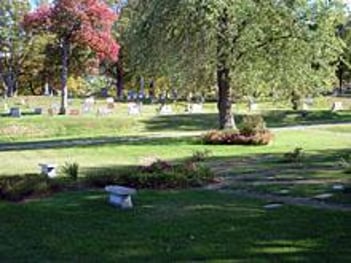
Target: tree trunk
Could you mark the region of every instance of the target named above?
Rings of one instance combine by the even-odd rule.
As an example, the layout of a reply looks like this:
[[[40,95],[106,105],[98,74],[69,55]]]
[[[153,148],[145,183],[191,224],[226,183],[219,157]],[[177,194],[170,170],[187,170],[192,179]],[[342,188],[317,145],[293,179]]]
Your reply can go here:
[[[229,39],[228,16],[227,11],[228,10],[224,9],[222,14],[219,19],[218,24],[219,28],[217,38],[217,74],[218,96],[218,103],[217,105],[219,113],[219,129],[235,129],[236,127],[233,114],[232,113],[232,103],[230,81],[230,57],[227,50],[225,49],[226,43]]]
[[[342,66],[344,66],[342,61],[340,59],[338,67],[338,72],[337,76],[338,74],[339,86],[339,94],[341,95],[343,91],[343,77],[344,69],[343,71],[344,67]]]
[[[64,39],[62,42],[62,62],[61,81],[61,105],[59,114],[64,115],[66,114],[68,103],[68,91],[67,87],[68,71],[68,60],[70,45],[68,41],[69,40]]]
[[[123,97],[124,81],[124,77],[122,63],[121,58],[120,56],[118,63],[117,61],[117,65],[116,88],[116,94],[118,99],[122,99]]]

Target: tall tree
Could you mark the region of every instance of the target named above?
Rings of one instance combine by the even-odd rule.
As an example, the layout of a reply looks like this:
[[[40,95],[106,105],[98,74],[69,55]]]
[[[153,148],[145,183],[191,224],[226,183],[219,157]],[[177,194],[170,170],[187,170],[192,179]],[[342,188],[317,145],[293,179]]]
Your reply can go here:
[[[119,46],[115,41],[111,35],[111,28],[117,17],[113,11],[108,7],[104,1],[98,0],[55,0],[51,6],[42,6],[33,12],[28,13],[23,19],[23,23],[27,29],[36,32],[48,32],[56,35],[57,42],[61,50],[61,60],[62,65],[61,72],[61,104],[60,113],[65,115],[67,107],[67,83],[69,63],[69,57],[73,47],[77,45],[95,52],[100,60],[106,59],[117,60],[119,50]]]
[[[19,77],[22,73],[22,66],[28,55],[30,50],[32,38],[27,33],[26,35],[20,23],[24,14],[29,11],[29,3],[21,0],[3,0],[0,5],[0,81],[5,88],[4,94],[10,97],[14,95],[17,91]]]
[[[222,1],[210,0],[178,1],[168,0],[133,1],[134,17],[125,33],[129,40],[127,46],[135,64],[140,70],[159,71],[167,70],[162,74],[181,74],[184,81],[202,79],[193,76],[207,75],[206,80],[217,85],[218,93],[219,127],[223,129],[236,127],[232,112],[232,100],[240,93],[251,93],[259,91],[266,93],[274,92],[279,97],[295,91],[313,89],[323,86],[334,76],[334,68],[329,65],[340,53],[341,45],[335,34],[335,29],[341,9],[336,7],[335,2],[319,0],[314,1],[238,0],[226,0]]]

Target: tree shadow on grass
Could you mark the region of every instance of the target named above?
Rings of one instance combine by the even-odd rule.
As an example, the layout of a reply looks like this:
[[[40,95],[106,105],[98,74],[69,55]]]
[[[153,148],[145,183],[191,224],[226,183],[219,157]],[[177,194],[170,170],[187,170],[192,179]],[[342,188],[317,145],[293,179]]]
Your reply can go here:
[[[52,149],[70,148],[79,147],[83,148],[86,147],[96,146],[119,145],[158,145],[197,144],[201,143],[198,137],[190,134],[189,136],[175,137],[174,136],[170,137],[164,136],[160,137],[136,136],[107,137],[80,138],[76,139],[66,139],[50,140],[21,142],[5,143],[0,143],[0,152],[19,151],[29,150]]]
[[[268,127],[287,127],[299,125],[333,124],[340,123],[351,123],[351,111],[334,112],[328,111],[311,111],[307,112],[303,111],[275,110],[273,111],[263,111],[262,114],[263,115]],[[198,131],[209,130],[218,128],[218,114],[184,114],[182,115],[175,115],[157,116],[144,121],[147,131]],[[245,115],[245,114],[236,114],[235,119],[239,128]]]
[[[261,202],[209,191],[187,190],[183,191],[141,191],[134,197],[135,209],[127,211],[122,211],[108,205],[106,193],[99,191],[92,191],[60,194],[48,199],[20,205],[0,204],[1,215],[0,220],[1,227],[0,234],[5,239],[0,245],[0,260],[4,262],[15,261],[38,262],[48,261],[117,262],[160,262],[214,260],[272,262],[319,262],[323,261],[348,262],[351,258],[349,222],[351,218],[350,214],[334,212],[332,213],[302,208],[286,207],[273,211],[264,210]]]

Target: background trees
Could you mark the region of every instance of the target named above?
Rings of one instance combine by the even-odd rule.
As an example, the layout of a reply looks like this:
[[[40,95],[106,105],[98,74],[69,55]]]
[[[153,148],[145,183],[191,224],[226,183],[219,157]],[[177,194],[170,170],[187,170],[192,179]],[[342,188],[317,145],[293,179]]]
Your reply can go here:
[[[24,18],[23,23],[27,29],[33,32],[44,32],[54,34],[61,51],[61,104],[60,113],[65,115],[67,106],[67,86],[69,59],[73,48],[77,46],[80,48],[91,50],[97,55],[100,60],[106,59],[117,60],[119,50],[119,46],[111,36],[111,29],[114,22],[117,18],[115,14],[104,2],[97,0],[79,0],[75,1],[65,0],[55,0],[52,6],[41,6],[35,11],[27,14]]]
[[[24,32],[23,28],[20,26],[20,22],[24,14],[29,11],[29,3],[25,1],[15,0],[3,0],[0,5],[0,81],[5,91],[4,92],[5,96],[11,97],[17,92],[19,77],[25,73],[23,70],[23,66],[31,52],[31,45],[33,38]]]
[[[342,11],[337,5],[336,1],[329,3],[325,1],[268,1],[247,0],[229,1],[211,1],[198,0],[192,1],[148,0],[132,2],[133,15],[126,32],[129,41],[127,45],[134,65],[141,72],[171,76],[180,75],[184,82],[198,83],[204,80],[208,83],[216,83],[218,91],[219,128],[235,128],[231,105],[237,94],[252,95],[256,92],[278,96],[289,96],[292,92],[299,93],[315,92],[333,81],[335,69],[330,63],[341,53],[341,43],[335,33],[335,29]]]

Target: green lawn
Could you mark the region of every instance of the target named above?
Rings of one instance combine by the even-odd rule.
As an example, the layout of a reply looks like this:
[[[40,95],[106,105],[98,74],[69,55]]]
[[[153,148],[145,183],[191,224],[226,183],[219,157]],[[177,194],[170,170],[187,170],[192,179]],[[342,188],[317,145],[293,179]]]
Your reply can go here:
[[[0,202],[0,262],[120,262],[163,262],[204,260],[220,262],[351,262],[351,213],[286,206],[276,210],[268,211],[262,208],[264,201],[246,199],[211,191],[189,189],[181,191],[140,191],[135,200],[135,209],[123,212],[106,205],[106,194],[99,190],[73,193],[61,193],[46,199],[19,203]],[[227,187],[274,193],[289,187],[291,196],[311,196],[329,191],[334,181],[341,181],[346,185],[350,185],[349,178],[337,164],[341,157],[351,153],[351,125],[343,125],[302,129],[284,129],[275,131],[274,142],[267,146],[222,146],[204,145],[193,135],[217,127],[217,117],[214,104],[207,104],[204,113],[196,115],[183,114],[181,105],[177,115],[159,116],[155,113],[156,106],[145,106],[143,116],[128,118],[126,104],[118,104],[115,113],[109,117],[96,117],[93,113],[86,116],[25,116],[19,120],[0,116],[0,176],[24,175],[39,172],[38,163],[53,162],[60,166],[67,162],[78,162],[80,166],[80,176],[95,174],[113,174],[122,168],[144,164],[148,160],[156,158],[177,162],[191,156],[194,151],[209,149],[213,154],[203,163],[212,168],[217,175],[234,181]],[[288,110],[284,105],[273,111],[269,103],[262,104],[265,108],[264,114],[269,127],[286,127],[304,124],[343,123],[351,121],[351,111],[332,113],[326,110],[326,102],[321,104],[306,116]],[[297,147],[303,147],[305,154],[303,161],[298,163],[282,162],[284,153],[293,151]],[[80,139],[87,138],[96,139],[107,138],[108,142],[97,145],[72,145],[72,138]],[[331,201],[350,204],[350,195],[337,194]],[[312,180],[314,184],[287,185],[282,183],[287,180]],[[245,113],[243,105],[238,105],[237,123]],[[52,141],[56,147],[45,144],[33,144],[37,141]],[[50,105],[48,98],[35,104]],[[167,138],[149,138],[156,133]],[[275,183],[271,185],[258,185],[261,181]],[[77,100],[73,106],[80,107],[81,101]],[[4,149],[5,145],[16,148]]]
[[[331,212],[285,206],[277,210],[267,211],[261,207],[264,203],[212,192],[200,191],[170,191],[164,192],[142,191],[135,198],[136,208],[130,211],[120,211],[107,205],[105,194],[99,191],[93,192],[60,194],[48,199],[19,204],[0,203],[0,239],[0,262],[136,262],[164,262],[205,260],[209,261],[248,262],[349,262],[351,258],[351,213]]]

